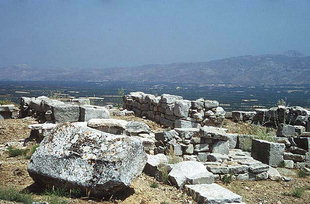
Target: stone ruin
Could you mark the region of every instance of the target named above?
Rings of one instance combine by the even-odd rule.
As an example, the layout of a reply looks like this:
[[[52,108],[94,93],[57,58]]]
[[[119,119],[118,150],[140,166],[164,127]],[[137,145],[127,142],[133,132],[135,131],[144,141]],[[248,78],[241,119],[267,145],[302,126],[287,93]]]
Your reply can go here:
[[[274,167],[283,166],[287,168],[303,168],[309,172],[310,162],[310,140],[307,127],[310,113],[299,108],[285,109],[284,114],[281,107],[264,112],[263,117],[260,112],[245,112],[237,111],[232,113],[233,120],[249,122],[260,124],[277,124],[278,132],[273,142],[261,140],[256,135],[247,135],[228,133],[226,129],[220,127],[225,117],[225,112],[216,101],[200,99],[193,101],[184,100],[182,97],[165,94],[158,97],[140,92],[134,92],[124,96],[124,110],[118,112],[112,109],[81,104],[66,103],[45,97],[31,98],[22,98],[20,116],[34,116],[42,123],[29,126],[32,130],[29,138],[25,141],[34,140],[41,143],[39,148],[33,155],[28,167],[29,174],[38,183],[49,185],[80,189],[96,196],[105,196],[117,193],[129,187],[132,180],[143,171],[161,181],[168,179],[169,183],[183,190],[199,203],[242,203],[242,197],[213,182],[219,179],[223,179],[229,175],[231,179],[244,180],[262,180],[266,179],[291,181],[289,177],[281,176]],[[169,128],[155,133],[143,122],[110,119],[109,115],[130,115],[134,113],[137,116],[147,118]],[[280,119],[286,119],[289,123],[279,123]]]
[[[21,98],[20,113],[20,117],[24,117],[31,116],[37,118],[41,122],[57,123],[70,122],[87,121],[93,118],[110,118],[109,112],[107,108],[100,106],[95,106],[89,105],[85,105],[85,99],[80,99],[83,100],[78,103],[79,99],[76,99],[71,102],[65,102],[49,98],[45,96],[41,96],[36,98],[23,97]]]
[[[9,104],[7,105],[0,105],[0,120],[8,119],[13,118],[18,118],[19,113],[19,109],[13,104]]]
[[[135,115],[139,117],[145,117],[150,120],[154,121],[166,127],[175,128],[196,128],[202,126],[221,126],[222,123],[225,117],[225,112],[223,108],[219,106],[219,102],[214,100],[206,100],[201,98],[194,101],[185,100],[180,96],[165,94],[158,96],[142,93],[144,92],[132,92],[129,94],[124,96],[123,101],[123,105],[124,109],[130,110],[134,111]]]

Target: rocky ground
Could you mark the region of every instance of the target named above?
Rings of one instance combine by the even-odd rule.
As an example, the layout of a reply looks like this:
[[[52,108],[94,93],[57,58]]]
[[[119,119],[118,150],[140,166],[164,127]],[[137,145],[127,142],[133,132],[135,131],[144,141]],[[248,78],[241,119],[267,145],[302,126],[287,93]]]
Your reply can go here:
[[[299,203],[309,203],[310,197],[310,190],[305,190],[300,199],[291,195],[296,188],[310,186],[310,177],[300,178],[296,176],[296,171],[284,169],[279,169],[282,173],[293,178],[291,182],[277,181],[234,181],[228,184],[220,184],[242,196],[246,203],[274,203],[278,204]],[[36,122],[31,119],[12,119],[8,120],[0,121],[0,187],[13,187],[21,191],[34,183],[27,173],[27,166],[28,160],[25,156],[9,157],[6,150],[5,144],[9,142],[14,142],[11,144],[19,144],[17,142],[25,138],[29,135],[28,125]],[[173,187],[157,182],[154,178],[141,174],[132,184],[132,190],[125,193],[128,194],[115,198],[110,198],[110,201],[103,201],[86,198],[73,199],[69,198],[60,198],[70,203],[143,203],[141,204],[152,203],[164,204],[171,203],[194,203],[191,198],[185,195],[180,191]],[[144,121],[153,129],[160,131],[161,127],[155,123],[148,121]],[[46,200],[47,196],[33,192],[36,200]],[[119,119],[136,120],[144,120],[140,118],[138,119],[132,116],[128,116]],[[238,125],[229,123],[228,126],[235,127]],[[0,203],[10,203],[12,202],[0,201]],[[28,148],[33,145],[29,144]],[[243,125],[240,129],[244,129]]]

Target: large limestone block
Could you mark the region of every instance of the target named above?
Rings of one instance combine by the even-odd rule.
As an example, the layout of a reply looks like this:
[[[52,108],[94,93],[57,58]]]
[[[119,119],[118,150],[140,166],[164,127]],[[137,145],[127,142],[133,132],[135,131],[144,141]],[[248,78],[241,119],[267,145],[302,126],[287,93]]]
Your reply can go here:
[[[181,118],[185,118],[188,117],[189,113],[189,110],[191,106],[191,101],[185,100],[179,100],[175,101],[174,111],[174,115]]]
[[[40,145],[32,156],[28,166],[28,172],[35,182],[42,184],[64,188],[73,189],[80,189],[82,193],[88,191],[91,195],[98,196],[103,196],[113,194],[126,188],[130,185],[132,180],[142,172],[147,160],[146,154],[140,141],[130,137],[114,135],[89,128],[77,125],[64,124],[56,128],[47,135],[43,140]]]
[[[91,119],[106,119],[110,118],[110,114],[108,109],[107,108],[98,106],[85,105],[80,107],[80,121],[86,121],[86,122],[90,120]]]
[[[242,201],[242,197],[221,186],[217,184],[213,183],[214,184],[206,184],[190,185],[186,185],[185,187],[185,191],[186,191],[188,195],[192,196],[194,200],[198,203],[203,204],[218,204],[235,203],[239,203]]]
[[[253,158],[258,160],[262,162],[271,166],[278,166],[283,160],[283,156],[285,148],[285,145],[283,144],[254,139],[252,142],[252,146],[251,155]]]
[[[56,105],[52,107],[53,117],[54,122],[57,123],[71,122],[75,122],[79,121],[80,112],[79,107],[80,106],[74,105],[65,104],[63,105]]]
[[[185,161],[175,164],[169,174],[169,178],[173,185],[175,185],[180,188],[181,188],[185,185],[189,178],[194,178],[195,175],[207,172],[206,168],[202,163],[194,161]]]

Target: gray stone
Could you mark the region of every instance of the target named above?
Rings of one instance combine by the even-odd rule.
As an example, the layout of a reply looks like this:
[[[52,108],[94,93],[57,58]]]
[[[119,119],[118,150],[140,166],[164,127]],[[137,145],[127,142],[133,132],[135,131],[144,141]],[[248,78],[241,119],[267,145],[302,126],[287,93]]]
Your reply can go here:
[[[297,135],[301,135],[302,133],[306,131],[306,128],[304,126],[298,125],[293,126],[295,127],[295,131]]]
[[[101,196],[110,195],[129,187],[132,180],[142,172],[147,160],[146,154],[143,150],[141,142],[133,138],[126,136],[119,136],[106,133],[86,127],[65,124],[54,129],[43,140],[32,156],[28,165],[28,172],[35,182],[56,187],[80,189],[82,191],[88,191],[95,196]]]
[[[270,142],[262,140],[258,140],[254,139],[252,143],[252,150],[251,155],[253,158],[258,160],[266,164],[268,164],[272,166],[277,166],[283,161],[283,157],[285,146],[284,144]]]
[[[295,154],[300,154],[304,155],[308,152],[307,151],[301,148],[294,146],[290,146],[292,147],[289,147],[288,151]]]
[[[194,109],[203,110],[204,108],[204,99],[200,98],[202,99],[198,99],[196,100],[191,102],[191,108]]]
[[[80,121],[84,121],[88,122],[91,119],[106,119],[110,118],[110,114],[108,110],[104,107],[96,106],[84,105],[86,106],[80,106]]]
[[[173,123],[175,122],[162,117],[160,117],[159,123],[166,127],[170,127],[173,128],[175,123]]]
[[[194,151],[197,152],[206,152],[210,150],[209,148],[209,144],[196,144],[194,147]]]
[[[227,133],[226,135],[228,138],[229,144],[229,148],[231,149],[235,149],[237,147],[238,135],[239,134]]]
[[[268,173],[266,172],[261,172],[263,173],[259,173],[255,175],[255,180],[264,180],[268,179]]]
[[[215,174],[228,174],[229,172],[229,168],[225,166],[211,165],[207,165],[207,170]]]
[[[283,124],[279,125],[279,126],[277,130],[277,136],[280,137],[287,137],[294,136],[296,135],[295,128],[293,125]]]
[[[148,175],[155,177],[158,173],[159,169],[157,168],[162,164],[168,164],[168,160],[166,156],[163,154],[158,154],[156,155],[147,155],[147,162],[145,166],[143,171]]]
[[[217,162],[222,162],[229,159],[228,155],[219,153],[211,153],[207,155],[207,160],[212,162],[216,162],[219,161]]]
[[[267,170],[268,176],[268,178],[271,180],[275,180],[273,181],[280,180],[282,179],[282,177],[278,171],[277,170],[277,169],[270,167],[268,171]]]
[[[173,103],[177,100],[181,100],[184,99],[180,96],[173,95],[167,94],[163,94],[162,93],[161,98],[159,102],[161,103],[165,103],[170,104],[168,103]]]
[[[125,128],[126,132],[127,135],[134,136],[138,135],[142,133],[150,133],[151,131],[150,127],[146,124],[142,122],[134,121],[132,121],[127,123]]]
[[[252,146],[252,140],[257,136],[251,135],[238,135],[237,143],[236,147],[244,151],[249,151],[250,153]]]
[[[125,134],[126,124],[127,126],[128,122],[124,120],[112,119],[92,119],[88,121],[87,126],[101,131],[113,134],[117,134],[122,135],[120,134]]]
[[[206,162],[208,159],[208,155],[211,153],[207,152],[198,152],[197,156],[198,160],[198,161],[202,162]]]
[[[213,139],[223,140],[227,140],[229,139],[227,135],[226,134],[226,129],[222,128],[215,127],[209,126],[204,126],[200,128],[200,131],[201,137]]]
[[[287,152],[285,152],[283,156],[285,160],[293,160],[295,162],[300,162],[305,161],[305,155],[295,154]]]
[[[169,151],[173,151],[171,153],[175,155],[176,156],[182,156],[183,154],[182,148],[180,144],[172,142],[169,142]]]
[[[292,160],[283,160],[284,167],[287,168],[294,168],[294,161]]]
[[[184,118],[188,117],[189,113],[189,110],[191,106],[191,101],[185,100],[178,100],[176,101],[175,102],[174,111],[174,115],[175,115],[179,117]]]
[[[185,145],[182,147],[184,154],[193,154],[194,152],[194,148],[193,144],[187,144],[189,145]]]
[[[214,175],[210,172],[206,170],[207,171],[203,172],[193,175],[191,175],[187,177],[187,182],[185,183],[190,184],[209,184],[214,183]]]
[[[199,132],[199,129],[197,128],[176,128],[174,129],[177,133],[178,131],[179,136],[184,139],[190,139],[194,136],[198,136]]]
[[[205,167],[202,163],[193,161],[185,161],[175,164],[169,174],[169,179],[173,185],[177,186],[178,188],[182,188],[186,183],[189,177],[191,177],[197,174],[203,173],[207,171]]]
[[[197,161],[198,159],[196,155],[183,155],[183,160],[186,161]]]
[[[177,128],[199,128],[200,126],[200,124],[194,121],[182,120],[181,118],[180,120],[176,120],[174,123],[174,127]]]
[[[215,108],[219,106],[219,102],[214,100],[205,100],[204,103],[205,107],[207,110],[210,109]]]
[[[237,180],[250,180],[250,176],[249,173],[244,173],[242,174],[238,174],[236,177]]]
[[[171,131],[167,131],[155,133],[155,139],[164,143],[166,143],[175,138],[178,137],[178,133],[174,130],[169,130]]]
[[[269,170],[269,166],[265,164],[261,163],[253,163],[255,164],[251,164],[249,167],[249,171],[252,173],[256,174],[264,172],[267,172]]]
[[[213,143],[211,152],[213,153],[228,154],[229,152],[229,142],[227,141],[219,141],[221,140],[217,141]]]
[[[228,166],[229,170],[229,173],[232,174],[242,174],[247,172],[249,168],[247,165],[230,165]]]
[[[214,184],[207,184],[187,185],[185,186],[185,190],[188,195],[192,196],[194,200],[198,203],[215,204],[237,203],[239,203],[242,201],[242,197],[217,184],[213,183]]]
[[[306,151],[310,151],[310,137],[297,137],[299,138],[294,138],[294,141],[299,148],[302,148],[306,150]]]
[[[57,105],[52,107],[53,116],[54,122],[58,123],[71,122],[75,122],[79,121],[80,112],[79,107],[80,106],[74,105],[64,104],[66,105]]]

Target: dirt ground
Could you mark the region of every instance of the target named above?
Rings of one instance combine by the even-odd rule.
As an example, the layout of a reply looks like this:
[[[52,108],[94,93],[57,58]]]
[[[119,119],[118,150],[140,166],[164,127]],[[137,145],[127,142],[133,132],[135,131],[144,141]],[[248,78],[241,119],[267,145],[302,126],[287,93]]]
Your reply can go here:
[[[286,193],[291,193],[294,188],[299,187],[310,186],[310,178],[299,178],[293,175],[295,171],[286,170],[294,180],[289,182],[279,181],[281,182],[266,180],[268,181],[234,181],[228,185],[220,184],[242,196],[244,201],[251,204],[263,203],[278,204],[288,204],[293,203],[298,204],[305,203],[310,203],[310,191],[305,191],[301,198],[296,198],[292,196],[284,195]],[[17,142],[25,138],[29,135],[28,125],[36,122],[30,119],[17,119],[15,120],[10,120],[0,121],[0,186],[10,186],[20,190],[27,188],[33,183],[27,172],[27,168],[28,160],[22,156],[14,157],[8,157],[7,153],[4,146],[7,142]],[[121,200],[113,198],[111,201],[101,201],[84,198],[77,199],[65,198],[68,202],[73,204],[100,203],[110,204],[114,203],[137,204],[160,204],[195,203],[192,199],[173,187],[156,181],[155,179],[144,174],[143,174],[134,180],[131,186],[133,190]],[[34,197],[39,200],[43,198],[41,195],[34,194]],[[158,187],[154,188],[150,186],[154,183],[158,183]],[[13,202],[8,202],[0,200],[0,203],[11,203]],[[162,128],[155,123],[157,129]]]

